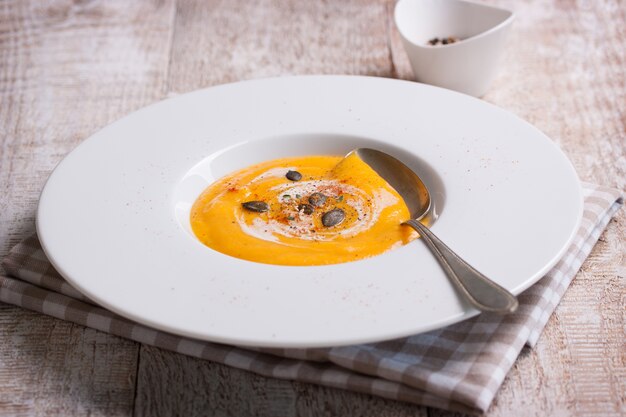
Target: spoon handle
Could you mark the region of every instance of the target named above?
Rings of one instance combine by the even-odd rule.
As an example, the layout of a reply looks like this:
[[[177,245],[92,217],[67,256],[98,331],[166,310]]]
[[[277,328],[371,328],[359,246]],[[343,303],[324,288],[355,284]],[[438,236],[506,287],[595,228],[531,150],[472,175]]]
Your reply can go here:
[[[518,306],[518,301],[514,295],[485,276],[462,259],[447,246],[428,228],[415,219],[404,222],[416,230],[433,253],[451,280],[474,307],[482,311],[493,312],[504,314],[514,312]]]

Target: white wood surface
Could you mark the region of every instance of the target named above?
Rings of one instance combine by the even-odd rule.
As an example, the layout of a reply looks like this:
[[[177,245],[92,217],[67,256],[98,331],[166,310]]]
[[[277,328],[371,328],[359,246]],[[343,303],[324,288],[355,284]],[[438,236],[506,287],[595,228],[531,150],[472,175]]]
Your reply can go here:
[[[0,0],[0,256],[32,230],[38,195],[50,171],[76,144],[104,125],[136,109],[168,95],[232,81],[278,75],[323,73],[362,74],[410,79],[413,75],[392,22],[393,0],[257,0],[69,1]],[[10,306],[0,304],[0,415],[185,415],[333,416],[348,415],[389,416],[447,416],[451,413],[321,387],[264,378],[219,365],[148,347]],[[626,176],[626,5],[621,1],[491,0],[518,12],[500,73],[486,99],[525,118],[554,139],[571,158],[581,179],[624,189]],[[623,209],[609,226],[550,321],[536,349],[525,351],[507,378],[488,415],[618,416],[626,414],[625,281],[624,243],[626,215]]]

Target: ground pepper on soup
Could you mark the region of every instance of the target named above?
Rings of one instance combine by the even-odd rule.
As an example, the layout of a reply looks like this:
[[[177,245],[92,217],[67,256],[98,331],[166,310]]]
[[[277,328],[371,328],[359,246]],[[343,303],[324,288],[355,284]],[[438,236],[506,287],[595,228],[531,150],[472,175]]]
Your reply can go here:
[[[286,158],[268,161],[245,168],[224,177],[209,186],[192,205],[190,219],[193,232],[202,243],[215,250],[234,257],[257,262],[282,265],[320,265],[341,263],[371,257],[407,243],[416,237],[416,233],[400,224],[410,218],[408,208],[396,191],[355,154],[345,158],[334,156],[313,156]]]

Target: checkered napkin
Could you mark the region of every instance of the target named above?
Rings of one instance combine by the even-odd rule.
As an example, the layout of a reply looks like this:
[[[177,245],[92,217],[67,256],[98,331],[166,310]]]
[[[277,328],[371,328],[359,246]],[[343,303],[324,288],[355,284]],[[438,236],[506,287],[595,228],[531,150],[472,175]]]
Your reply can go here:
[[[584,183],[585,202],[583,220],[574,242],[559,263],[543,278],[519,297],[519,310],[514,314],[503,316],[484,313],[466,321],[438,330],[401,339],[354,346],[317,349],[251,349],[193,340],[154,330],[121,317],[96,305],[73,288],[55,271],[45,256],[36,236],[29,237],[12,250],[2,264],[11,277],[0,276],[0,300],[6,302],[143,343],[232,366],[266,376],[317,384],[360,392],[412,403],[465,412],[481,412],[487,409],[510,368],[525,345],[533,346],[568,286],[609,221],[623,203],[623,198],[618,191]]]

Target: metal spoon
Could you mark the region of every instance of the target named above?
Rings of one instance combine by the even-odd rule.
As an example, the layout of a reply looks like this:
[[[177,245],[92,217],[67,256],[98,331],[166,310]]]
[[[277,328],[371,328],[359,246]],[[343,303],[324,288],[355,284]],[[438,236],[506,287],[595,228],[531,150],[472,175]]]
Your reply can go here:
[[[431,198],[428,190],[417,174],[397,159],[381,151],[365,148],[359,148],[350,152],[355,154],[375,171],[393,187],[405,201],[412,218],[402,224],[410,226],[418,232],[437,259],[448,276],[458,289],[473,306],[482,311],[501,313],[512,313],[518,306],[518,301],[514,295],[482,274],[462,259],[447,246],[427,227],[419,222],[430,214],[431,208]]]

